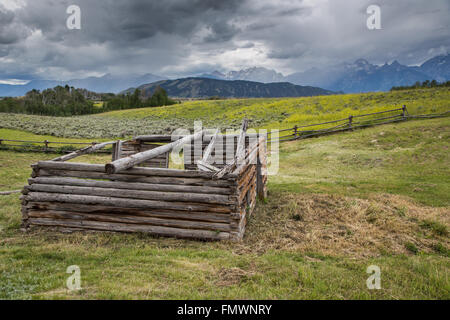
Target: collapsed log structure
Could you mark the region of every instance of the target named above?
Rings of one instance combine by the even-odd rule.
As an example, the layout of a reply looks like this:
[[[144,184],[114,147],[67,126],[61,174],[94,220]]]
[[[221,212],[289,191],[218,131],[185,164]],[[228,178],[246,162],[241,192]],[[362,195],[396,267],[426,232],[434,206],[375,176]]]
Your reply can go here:
[[[149,233],[154,235],[211,240],[242,240],[248,219],[256,206],[257,198],[264,199],[267,193],[266,136],[246,135],[245,130],[239,135],[228,137],[219,134],[207,135],[204,131],[178,138],[173,142],[165,136],[141,136],[129,141],[114,141],[112,162],[106,165],[68,162],[64,161],[99,148],[86,148],[72,154],[49,161],[40,161],[32,166],[32,176],[23,190],[22,203],[23,227],[27,230],[34,226],[53,227],[71,231],[78,230],[90,230]],[[169,151],[184,144],[185,170],[168,169]],[[195,143],[201,146],[200,155],[186,155],[186,150],[191,150]],[[233,151],[231,156],[227,156],[227,150]],[[205,160],[198,164],[196,160]]]

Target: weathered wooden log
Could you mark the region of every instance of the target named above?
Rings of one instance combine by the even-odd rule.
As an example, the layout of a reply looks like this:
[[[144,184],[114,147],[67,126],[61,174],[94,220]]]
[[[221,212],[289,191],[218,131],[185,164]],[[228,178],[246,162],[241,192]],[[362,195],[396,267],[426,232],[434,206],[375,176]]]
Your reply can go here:
[[[138,143],[143,142],[161,142],[159,143],[167,142],[171,142],[179,140],[185,137],[185,135],[141,135],[133,138],[133,140],[137,141]]]
[[[246,171],[242,176],[237,182],[238,189],[242,189],[244,186],[248,184],[249,180],[249,179],[256,171],[256,166],[254,165],[250,165]]]
[[[220,171],[220,169],[210,164],[203,162],[205,161],[200,160],[198,161],[197,162],[197,166],[199,170],[209,172],[216,172]]]
[[[239,160],[237,155],[232,161],[232,162],[226,165],[219,171],[214,174],[214,178],[219,179],[225,176],[232,177],[239,176],[243,170],[245,170],[246,165],[254,161],[255,153],[258,147],[259,143],[254,143],[247,148],[249,149],[245,151],[246,157],[245,155],[243,159],[241,155]]]
[[[200,212],[158,209],[157,210],[133,208],[123,208],[116,206],[93,205],[89,205],[69,203],[43,202],[28,202],[25,207],[26,209],[41,210],[53,210],[57,211],[59,210],[77,212],[91,214],[113,214],[128,215],[148,217],[156,217],[168,219],[215,222],[222,223],[229,223],[230,219],[230,214],[207,212]]]
[[[258,147],[257,164],[257,177],[256,181],[257,185],[257,193],[259,200],[263,200],[267,198],[267,191],[266,187],[267,177],[267,158],[266,143],[265,139],[264,141],[260,143]]]
[[[151,225],[189,229],[198,229],[216,231],[230,231],[230,225],[223,223],[216,223],[197,221],[166,219],[150,217],[133,216],[129,215],[107,214],[89,214],[70,211],[52,210],[28,210],[28,218],[36,218],[65,219],[88,221],[115,222],[119,223],[136,224]]]
[[[140,135],[142,136],[137,136],[132,139],[143,142],[158,142],[162,143],[167,142],[171,142],[176,141],[185,137],[187,136],[185,135]],[[203,138],[204,143],[205,142],[209,142],[212,138],[213,135],[209,135],[205,134]],[[230,139],[232,138],[237,139],[239,135],[235,134],[232,134],[224,136]],[[247,134],[247,137],[258,136],[260,135],[258,134]]]
[[[32,185],[24,187],[32,192],[60,193],[63,194],[88,195],[134,199],[169,201],[215,204],[220,204],[224,205],[228,204],[232,204],[227,196],[223,195],[214,195],[194,193],[184,193],[149,191],[120,189],[77,186],[59,185],[37,184],[32,184]]]
[[[173,177],[196,178],[204,178],[211,179],[212,175],[211,173],[205,172],[191,171],[175,169],[151,168],[145,168],[138,167],[134,168],[130,168],[122,173],[127,175],[150,176]],[[104,165],[98,164],[77,163],[69,162],[40,161],[36,164],[32,165],[32,169],[54,169],[58,170],[79,171],[87,171],[94,172],[105,173]]]
[[[203,154],[203,159],[201,160],[205,163],[208,163],[210,157],[214,148],[217,138],[218,135],[220,131],[221,130],[217,129],[211,140],[209,144],[205,150]]]
[[[28,215],[28,208],[27,210],[26,206],[22,206],[21,210],[22,216],[22,221],[28,220],[29,216]]]
[[[131,199],[117,198],[101,196],[78,195],[70,194],[49,193],[39,192],[31,192],[23,197],[26,201],[41,202],[58,202],[83,204],[114,206],[116,205],[121,207],[153,209],[167,209],[191,211],[199,211],[225,213],[231,212],[233,208],[232,206],[225,206],[183,202],[170,202],[149,200]]]
[[[21,193],[21,190],[13,190],[9,191],[2,191],[1,190],[0,195],[8,195],[17,193]]]
[[[258,150],[256,149],[254,150],[253,150],[251,154],[245,159],[244,160],[239,167],[237,167],[233,173],[234,174],[238,175],[239,177],[251,166],[255,166],[257,163],[257,156]]]
[[[103,148],[108,145],[114,144],[117,142],[115,141],[108,141],[110,142],[106,142],[98,144],[83,148],[66,155],[53,159],[52,161],[66,161],[82,155],[88,154],[94,152]]]
[[[238,189],[240,193],[244,192],[245,194],[245,189],[249,187],[249,186],[256,185],[256,168],[254,168],[254,170],[249,171],[249,175],[247,175],[245,179],[239,187]]]
[[[150,233],[154,235],[178,237],[183,238],[208,239],[215,240],[222,240],[229,239],[230,236],[228,232],[221,232],[202,230],[196,230],[145,225],[135,225],[118,223],[91,221],[81,221],[65,219],[66,220],[56,220],[45,218],[30,218],[28,222],[35,225],[50,226],[73,227],[75,228],[90,229],[105,231],[130,232],[135,232]]]
[[[242,204],[242,202],[245,197],[248,193],[249,189],[250,189],[255,185],[256,181],[256,174],[254,171],[253,174],[249,177],[247,182],[245,186],[243,186],[242,190],[240,190],[239,204]]]
[[[145,176],[122,174],[117,174],[109,175],[104,173],[96,172],[74,171],[44,169],[40,169],[37,176],[70,177],[92,179],[103,179],[127,182],[137,182],[155,184],[185,185],[200,186],[227,187],[232,185],[232,181],[224,180],[214,180],[202,178],[160,177],[162,176]]]
[[[214,166],[209,163],[212,152],[215,145],[216,140],[219,133],[219,129],[217,129],[211,140],[209,144],[204,152],[202,160],[198,160],[197,163],[197,167],[202,171],[203,171],[217,172],[221,170]]]
[[[249,164],[256,164],[257,162],[257,156],[259,144],[263,142],[262,137],[258,142],[253,144],[249,146],[246,152],[246,156],[236,168],[232,173],[233,175],[238,176],[242,173]]]
[[[247,210],[245,209],[240,212],[240,218],[237,220],[235,220],[230,224],[232,233],[233,232],[237,232],[239,233],[244,231],[245,229],[246,224],[247,220]]]
[[[251,198],[251,202],[249,208],[250,209],[248,213],[248,217],[251,217],[252,213],[253,213],[255,208],[256,208],[257,198],[256,188],[254,188],[252,189]]]
[[[239,164],[245,157],[245,144],[246,132],[248,128],[248,120],[244,119],[242,123],[240,131],[237,145],[236,156],[237,164]]]
[[[128,142],[121,147],[120,157],[112,160],[113,161],[123,158],[145,151],[157,148],[161,146],[160,144],[145,144],[139,141],[132,141]],[[169,152],[166,152],[151,159],[143,162],[136,166],[159,168],[168,168],[169,162]]]
[[[121,158],[122,156],[122,146],[123,142],[120,140],[119,140],[114,144],[113,148],[112,159],[112,161],[114,161]]]
[[[28,183],[32,184],[36,183],[40,184],[61,185],[74,186],[93,187],[106,188],[123,189],[168,192],[180,192],[206,194],[229,195],[232,193],[230,188],[226,188],[203,186],[175,185],[138,183],[115,181],[105,181],[81,179],[53,177],[38,177],[28,179]]]
[[[105,172],[109,174],[113,174],[130,168],[138,164],[148,160],[164,153],[169,152],[173,149],[179,146],[199,138],[203,136],[204,131],[203,130],[191,135],[190,135],[171,143],[164,145],[160,147],[135,154],[129,157],[117,160],[105,165]]]

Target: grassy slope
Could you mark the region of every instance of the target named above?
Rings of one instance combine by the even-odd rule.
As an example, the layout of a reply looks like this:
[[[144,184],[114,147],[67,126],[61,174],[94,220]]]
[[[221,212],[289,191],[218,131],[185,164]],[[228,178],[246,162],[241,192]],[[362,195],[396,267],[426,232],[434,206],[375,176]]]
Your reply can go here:
[[[280,174],[270,178],[268,203],[259,204],[242,243],[209,243],[170,239],[156,239],[148,236],[101,233],[89,234],[64,234],[38,231],[24,235],[18,230],[20,223],[20,204],[17,194],[0,198],[0,298],[263,298],[314,298],[353,299],[405,298],[450,299],[449,268],[449,182],[444,178],[449,176],[449,119],[436,119],[383,126],[345,134],[289,143],[282,146]],[[22,154],[0,151],[2,189],[19,188],[30,173],[29,164],[43,158],[43,154]],[[65,290],[66,268],[73,263],[81,267],[83,291],[76,293]],[[382,290],[368,291],[365,285],[367,267],[373,264],[380,266],[382,273]],[[104,158],[91,156],[88,161],[103,162]]]
[[[434,113],[449,111],[450,92],[448,88],[434,89],[403,91],[383,93],[354,94],[318,97],[279,99],[247,99],[212,101],[194,101],[168,107],[146,108],[111,112],[93,116],[61,118],[8,114],[0,114],[0,127],[12,129],[19,129],[39,134],[51,135],[63,137],[97,138],[126,137],[140,134],[161,133],[169,133],[178,128],[192,128],[194,120],[202,120],[205,127],[238,128],[244,116],[249,118],[251,127],[256,128],[276,128],[280,129],[292,127],[296,125],[308,124],[344,118],[353,115],[387,110],[400,107],[405,104],[411,114]]]
[[[442,112],[449,111],[450,89],[419,90],[357,94],[281,99],[237,99],[213,101],[195,101],[169,107],[150,108],[115,111],[103,114],[101,116],[125,119],[144,119],[148,118],[169,119],[190,120],[190,122],[200,119],[209,123],[231,123],[238,126],[243,117],[248,117],[252,122],[252,127],[287,128],[296,125],[308,124],[346,118],[351,114],[355,115],[387,110],[407,105],[409,112],[413,114]]]
[[[281,169],[278,175],[269,182],[273,190],[296,192],[317,192],[365,197],[374,193],[388,193],[408,196],[424,204],[435,206],[450,206],[450,185],[445,177],[450,177],[450,118],[432,120],[415,121],[404,123],[379,126],[369,129],[343,133],[339,135],[282,144],[280,157]]]

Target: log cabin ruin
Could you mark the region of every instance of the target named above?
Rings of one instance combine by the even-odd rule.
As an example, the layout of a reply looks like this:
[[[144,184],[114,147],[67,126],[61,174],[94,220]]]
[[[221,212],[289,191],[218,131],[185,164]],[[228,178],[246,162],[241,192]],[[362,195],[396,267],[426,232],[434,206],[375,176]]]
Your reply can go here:
[[[66,231],[90,230],[124,232],[139,232],[162,236],[208,240],[242,240],[248,220],[255,208],[257,199],[264,199],[267,194],[267,161],[266,157],[267,139],[266,135],[246,134],[247,123],[245,120],[238,135],[222,135],[217,129],[212,135],[203,130],[187,136],[140,136],[128,141],[111,141],[84,148],[49,161],[40,161],[32,166],[32,175],[22,193],[22,226],[26,231],[35,226],[55,228]],[[78,156],[94,152],[110,145],[113,150],[112,161],[105,165],[74,162],[65,162]],[[169,169],[169,153],[183,148],[184,169]]]

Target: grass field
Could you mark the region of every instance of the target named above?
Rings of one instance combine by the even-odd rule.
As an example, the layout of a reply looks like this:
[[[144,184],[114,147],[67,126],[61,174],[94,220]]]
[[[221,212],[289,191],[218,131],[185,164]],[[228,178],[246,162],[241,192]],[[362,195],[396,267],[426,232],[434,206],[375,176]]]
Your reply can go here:
[[[46,140],[51,141],[59,142],[63,142],[64,144],[60,144],[56,143],[50,145],[53,147],[59,147],[63,146],[67,143],[90,143],[94,141],[97,142],[102,142],[108,139],[102,138],[94,140],[90,139],[72,138],[57,137],[49,135],[40,135],[25,131],[13,129],[0,128],[0,135],[1,139],[10,140],[35,141],[42,142]],[[7,145],[18,144],[17,142],[2,141],[2,144]],[[41,145],[40,143],[35,145]]]
[[[0,298],[42,299],[53,298],[78,299],[96,298],[107,299],[326,299],[450,299],[449,269],[450,265],[450,243],[448,231],[450,220],[450,155],[450,118],[443,118],[387,125],[308,140],[291,142],[281,145],[280,172],[269,179],[269,197],[267,202],[259,204],[250,222],[243,242],[201,242],[151,237],[143,234],[85,233],[64,234],[39,230],[26,234],[20,232],[20,203],[18,194],[0,197]],[[30,175],[30,163],[53,156],[43,154],[0,151],[0,190],[19,189]],[[80,265],[83,291],[69,292],[66,288],[66,268],[71,265]],[[374,264],[381,268],[381,290],[368,290],[366,286],[366,268]],[[104,162],[106,156],[85,156],[83,161]],[[445,106],[428,102],[428,111],[435,107],[438,113]],[[442,98],[448,95],[448,91],[434,93]],[[125,113],[107,116],[125,118]],[[380,104],[390,105],[389,101]]]
[[[210,128],[216,127],[227,128],[238,128],[243,118],[248,117],[251,128],[260,128],[281,129],[290,127],[345,118],[351,115],[363,114],[399,108],[406,105],[410,114],[441,113],[449,110],[450,88],[415,90],[380,93],[353,94],[300,98],[276,99],[236,99],[212,101],[193,101],[167,107],[133,109],[79,117],[53,117],[12,114],[0,114],[0,128],[17,129],[41,135],[50,135],[69,138],[86,138],[91,139],[125,137],[142,134],[167,134],[178,128],[192,128],[194,120],[202,120],[205,127]]]

